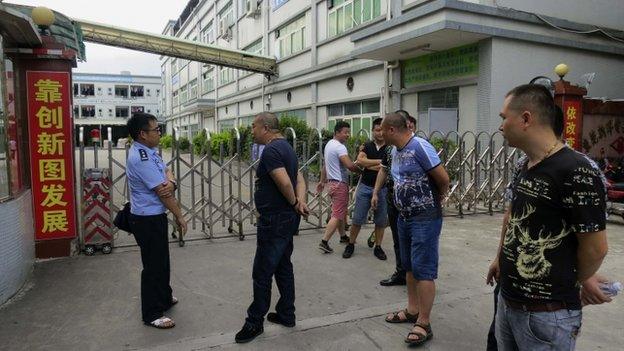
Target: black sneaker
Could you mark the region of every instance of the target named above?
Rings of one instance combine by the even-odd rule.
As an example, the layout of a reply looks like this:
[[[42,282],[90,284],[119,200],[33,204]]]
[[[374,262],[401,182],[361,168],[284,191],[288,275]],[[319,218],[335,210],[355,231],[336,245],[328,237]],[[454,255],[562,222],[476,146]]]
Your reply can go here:
[[[263,328],[262,326],[256,327],[257,326],[252,326],[246,323],[242,328],[235,336],[235,342],[238,343],[246,343],[251,341],[259,335],[263,333]]]
[[[280,318],[278,314],[274,312],[268,313],[267,320],[268,321],[272,323],[279,324],[280,324],[286,327],[287,327],[291,328],[295,326],[295,322],[286,322],[281,318]]]
[[[348,244],[347,244],[343,253],[342,257],[346,259],[350,258],[353,254],[354,250],[354,244],[350,243]]]
[[[343,236],[341,236],[340,239],[340,243],[348,243],[349,241],[349,236],[345,235]]]
[[[381,246],[376,245],[374,249],[374,255],[380,260],[386,260],[387,258],[386,254],[385,253],[381,247]]]
[[[321,242],[318,247],[319,247],[319,249],[325,253],[333,253],[333,249],[328,245],[328,243],[321,241]]]

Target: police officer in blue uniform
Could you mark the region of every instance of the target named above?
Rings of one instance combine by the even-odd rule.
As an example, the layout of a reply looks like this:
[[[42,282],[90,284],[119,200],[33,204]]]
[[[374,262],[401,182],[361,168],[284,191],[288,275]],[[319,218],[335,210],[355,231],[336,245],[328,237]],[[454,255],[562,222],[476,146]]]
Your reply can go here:
[[[170,285],[170,265],[168,239],[167,209],[172,212],[182,235],[186,232],[187,227],[179,205],[174,196],[176,185],[171,171],[167,169],[158,152],[161,131],[154,116],[146,113],[136,113],[126,122],[129,132],[134,141],[129,152],[126,171],[130,194],[131,209],[130,224],[131,230],[140,249],[143,268],[141,275],[141,295],[142,317],[144,324],[163,329],[175,327],[174,320],[164,316],[164,312],[177,303],[177,299],[173,297]]]

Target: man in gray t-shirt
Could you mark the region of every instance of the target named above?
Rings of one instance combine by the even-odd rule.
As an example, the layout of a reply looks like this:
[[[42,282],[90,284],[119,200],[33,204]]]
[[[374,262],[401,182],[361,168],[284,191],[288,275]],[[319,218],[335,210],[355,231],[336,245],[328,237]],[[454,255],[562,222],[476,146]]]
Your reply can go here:
[[[342,121],[338,121],[335,126],[334,131],[334,138],[327,143],[324,152],[324,163],[321,169],[321,178],[317,188],[317,193],[321,192],[327,182],[328,194],[331,198],[332,204],[332,213],[331,218],[327,225],[323,239],[319,245],[319,249],[325,253],[330,253],[334,250],[327,244],[337,228],[341,236],[341,242],[346,243],[350,239],[346,236],[344,227],[345,223],[348,204],[348,174],[347,169],[355,173],[360,171],[357,161],[353,162],[348,155],[347,149],[344,144],[349,137],[350,131],[350,125],[346,122]]]

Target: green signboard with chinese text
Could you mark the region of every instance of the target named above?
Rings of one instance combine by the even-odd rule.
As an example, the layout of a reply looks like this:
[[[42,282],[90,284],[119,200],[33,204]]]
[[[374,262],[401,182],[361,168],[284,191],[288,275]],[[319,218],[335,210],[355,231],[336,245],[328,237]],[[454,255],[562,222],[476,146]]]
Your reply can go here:
[[[435,82],[461,78],[469,76],[474,76],[478,74],[478,43],[458,47],[443,51],[425,55],[402,61],[402,73],[403,87],[407,88],[418,85]]]

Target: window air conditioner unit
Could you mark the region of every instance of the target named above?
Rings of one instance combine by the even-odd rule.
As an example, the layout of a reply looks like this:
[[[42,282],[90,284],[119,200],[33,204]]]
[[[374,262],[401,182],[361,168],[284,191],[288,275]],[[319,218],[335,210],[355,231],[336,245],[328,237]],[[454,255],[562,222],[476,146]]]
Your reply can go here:
[[[258,1],[256,0],[246,0],[246,17],[250,17],[255,18],[260,14],[260,8],[258,5]]]

